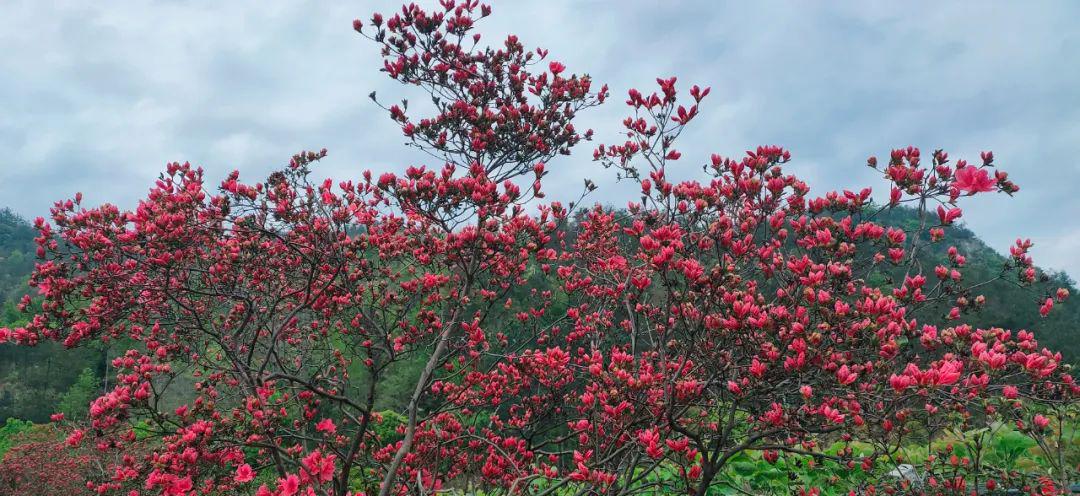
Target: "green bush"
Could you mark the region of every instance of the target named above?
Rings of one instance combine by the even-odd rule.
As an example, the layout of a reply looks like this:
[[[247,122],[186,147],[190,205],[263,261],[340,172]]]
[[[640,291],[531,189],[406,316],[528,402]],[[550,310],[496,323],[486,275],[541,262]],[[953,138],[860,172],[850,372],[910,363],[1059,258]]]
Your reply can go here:
[[[0,429],[0,459],[2,459],[5,453],[15,445],[15,437],[20,434],[30,431],[35,425],[31,422],[8,417],[5,424]]]

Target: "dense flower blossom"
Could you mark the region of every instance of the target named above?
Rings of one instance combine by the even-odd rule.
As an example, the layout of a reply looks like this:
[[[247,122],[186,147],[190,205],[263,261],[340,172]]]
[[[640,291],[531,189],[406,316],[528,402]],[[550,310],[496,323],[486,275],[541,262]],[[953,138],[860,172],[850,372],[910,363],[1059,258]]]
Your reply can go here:
[[[409,142],[443,163],[332,181],[313,177],[326,151],[300,153],[264,181],[246,184],[235,171],[214,187],[197,166],[172,162],[136,208],[84,207],[81,197],[55,204],[50,220],[37,220],[39,263],[31,280],[38,297],[21,305],[32,315],[24,327],[0,330],[0,340],[31,346],[47,339],[78,347],[95,341],[139,343],[110,362],[118,380],[90,406],[86,429],[72,431],[66,444],[109,454],[108,475],[89,475],[89,488],[102,494],[214,494],[253,490],[263,496],[433,493],[463,482],[513,493],[544,487],[571,487],[580,493],[631,492],[662,465],[679,476],[642,490],[707,494],[732,458],[751,451],[772,464],[787,456],[829,457],[870,472],[914,433],[1009,420],[1038,437],[1051,427],[1048,417],[1034,410],[1069,403],[1080,391],[1057,353],[1040,348],[1031,332],[972,327],[969,317],[985,304],[977,281],[966,281],[963,245],[951,246],[936,267],[922,267],[918,257],[931,243],[947,243],[963,194],[1019,190],[984,152],[980,167],[908,146],[866,162],[885,180],[889,201],[876,204],[870,187],[813,195],[809,185],[785,170],[793,155],[779,146],[759,146],[736,158],[708,156],[702,178],[675,180],[675,164],[690,159],[675,147],[682,130],[700,115],[710,89],[692,85],[687,100],[676,77],[657,78],[655,91],[629,90],[628,115],[617,143],[597,146],[591,157],[639,191],[623,210],[542,201],[553,161],[593,134],[574,127],[576,114],[606,101],[608,91],[511,35],[491,47],[482,46],[474,24],[492,11],[475,1],[443,0],[433,13],[413,5],[351,25],[381,47],[386,75],[429,96],[434,115],[420,116],[405,103],[381,106]],[[1018,240],[1002,273],[1037,293],[1043,315],[1068,294],[1042,287],[1027,242]],[[394,373],[419,362],[397,423],[375,409]],[[887,228],[876,216],[904,203],[919,207],[920,225]],[[943,495],[967,488],[964,477],[933,478]],[[159,400],[190,384],[179,407],[161,408]],[[156,443],[134,455],[125,451],[150,431]],[[587,179],[582,197],[597,187]]]

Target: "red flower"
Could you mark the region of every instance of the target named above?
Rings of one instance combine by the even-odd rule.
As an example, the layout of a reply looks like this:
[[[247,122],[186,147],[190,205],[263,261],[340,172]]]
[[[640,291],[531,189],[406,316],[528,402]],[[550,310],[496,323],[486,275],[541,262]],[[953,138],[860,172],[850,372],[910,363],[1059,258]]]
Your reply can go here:
[[[851,371],[847,365],[843,365],[837,370],[836,375],[837,379],[841,384],[846,385],[853,383],[857,378],[857,374]]]
[[[989,177],[988,173],[985,169],[977,168],[972,166],[968,166],[956,170],[955,174],[956,180],[954,184],[959,190],[972,194],[993,191],[995,188],[995,181]]]
[[[70,446],[74,447],[80,445],[84,435],[84,431],[79,429],[75,429],[66,439],[66,443]]]
[[[256,474],[250,465],[245,463],[237,467],[234,477],[234,480],[239,483],[245,483],[253,480]]]
[[[955,219],[961,217],[962,213],[961,209],[957,208],[951,209],[946,209],[942,206],[938,206],[937,211],[941,225],[948,225],[952,224]]]
[[[171,496],[186,496],[193,487],[193,483],[191,477],[178,478],[175,478],[166,490],[164,494]]]
[[[316,431],[323,432],[332,435],[336,433],[336,426],[332,419],[326,418],[316,424]]]
[[[293,496],[297,494],[299,490],[299,479],[295,474],[291,474],[286,477],[278,479],[278,496]]]

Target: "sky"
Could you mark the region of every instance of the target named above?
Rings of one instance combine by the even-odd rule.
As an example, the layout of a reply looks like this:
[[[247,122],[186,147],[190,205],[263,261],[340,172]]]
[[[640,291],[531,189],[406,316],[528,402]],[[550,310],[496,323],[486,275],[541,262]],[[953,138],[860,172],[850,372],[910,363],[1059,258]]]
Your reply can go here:
[[[791,170],[810,183],[813,192],[869,186],[886,195],[885,183],[863,164],[869,155],[887,157],[890,149],[912,145],[977,162],[981,150],[993,150],[998,163],[1022,189],[1015,197],[985,195],[967,200],[962,221],[1000,252],[1018,236],[1033,239],[1036,263],[1080,278],[1080,30],[1080,2],[790,2],[517,0],[495,3],[494,15],[477,25],[490,44],[514,32],[528,46],[548,48],[549,57],[612,87],[609,104],[581,115],[579,128],[593,127],[599,142],[615,142],[628,88],[653,89],[657,76],[678,76],[680,86],[712,86],[712,93],[680,141],[683,157],[669,176],[693,179],[711,152],[734,158],[760,144],[780,144],[793,152]],[[110,203],[133,208],[169,161],[189,161],[203,167],[214,183],[236,168],[249,182],[259,181],[301,149],[329,149],[316,174],[339,179],[358,178],[363,170],[392,171],[430,161],[403,147],[404,137],[366,96],[374,90],[385,100],[422,96],[382,75],[378,47],[351,30],[351,20],[397,9],[401,2],[247,1],[130,1],[86,2],[7,0],[0,22],[0,203],[29,218],[47,214],[50,204],[83,191],[86,204]],[[593,200],[622,204],[629,186],[591,161],[592,144],[582,144],[573,156],[552,161],[548,192],[578,192],[586,176],[601,186]]]

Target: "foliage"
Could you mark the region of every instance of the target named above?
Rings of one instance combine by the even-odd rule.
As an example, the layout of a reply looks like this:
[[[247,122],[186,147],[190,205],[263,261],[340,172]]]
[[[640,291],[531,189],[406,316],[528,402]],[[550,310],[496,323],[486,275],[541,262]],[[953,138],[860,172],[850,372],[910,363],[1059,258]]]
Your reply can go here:
[[[0,316],[0,322],[16,317],[13,306],[7,305],[22,296],[25,290],[25,280],[33,268],[34,258],[36,247],[33,240],[36,234],[32,227],[9,209],[0,209],[0,302],[6,303]]]
[[[33,423],[13,418],[8,418],[0,429],[0,460],[5,455],[17,441],[18,435],[28,431],[33,427]]]
[[[87,411],[92,400],[96,398],[101,386],[100,381],[92,369],[87,368],[82,371],[75,382],[64,394],[61,398],[59,405],[59,412],[64,414],[66,418],[73,420],[79,420],[85,418]]]
[[[809,185],[784,170],[792,155],[778,146],[761,146],[736,159],[710,156],[702,180],[670,181],[668,173],[682,157],[676,141],[710,92],[695,85],[681,97],[674,78],[658,79],[656,93],[629,92],[624,141],[596,148],[593,159],[641,189],[624,210],[543,201],[548,162],[592,136],[573,127],[576,114],[605,101],[608,90],[529,49],[513,35],[494,48],[481,45],[473,23],[491,13],[488,6],[444,0],[432,14],[412,5],[353,27],[381,47],[386,75],[425,94],[434,116],[418,117],[406,104],[383,106],[409,142],[444,164],[336,182],[311,176],[326,151],[301,153],[263,182],[245,183],[235,171],[214,188],[198,167],[173,162],[134,210],[84,206],[81,196],[55,205],[50,220],[36,219],[39,261],[29,281],[39,299],[21,301],[32,317],[0,330],[0,340],[27,347],[55,341],[73,349],[102,343],[128,349],[109,362],[117,377],[66,439],[74,450],[93,449],[107,470],[90,476],[89,488],[99,493],[176,495],[248,492],[264,495],[425,493],[453,488],[508,493],[709,493],[800,488],[801,494],[821,494],[846,483],[861,492],[952,494],[1013,479],[1019,440],[995,442],[991,430],[1009,424],[1040,448],[1043,476],[1027,492],[1059,490],[1074,474],[1068,448],[1078,386],[1061,354],[1039,346],[1033,333],[979,322],[987,285],[1003,281],[1025,291],[1045,318],[1070,295],[1034,267],[1028,242],[1020,239],[994,270],[971,270],[970,243],[954,242],[960,202],[975,194],[1019,191],[987,151],[973,164],[909,147],[892,151],[887,161],[867,160],[890,188],[888,203],[872,203],[870,188],[811,196]],[[888,470],[919,462],[920,481],[889,479]],[[916,215],[889,226],[880,220],[911,204]]]

